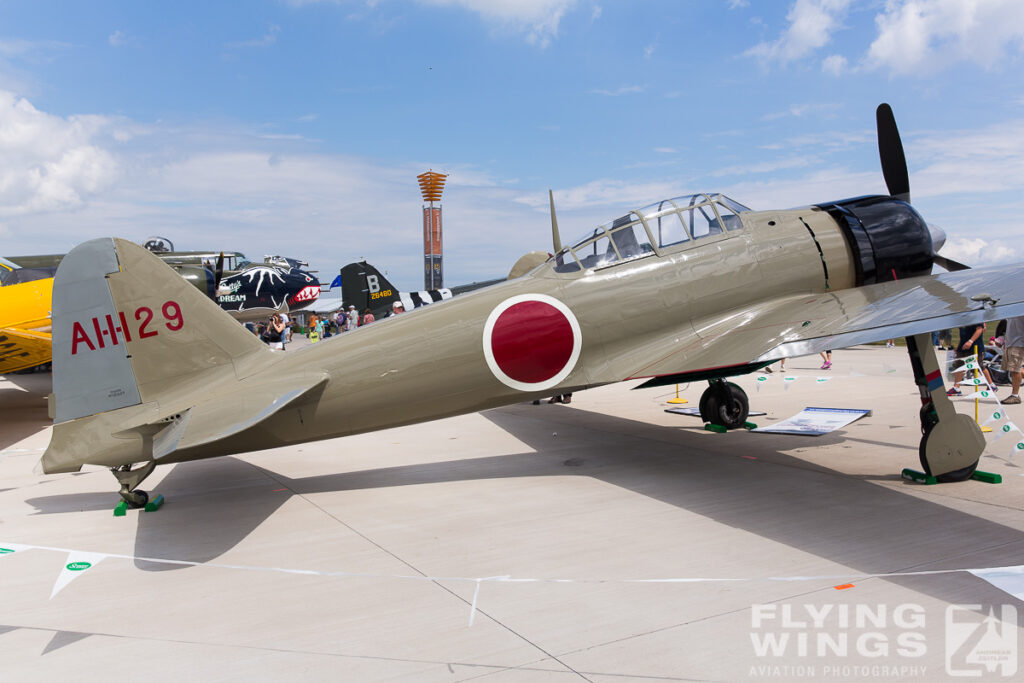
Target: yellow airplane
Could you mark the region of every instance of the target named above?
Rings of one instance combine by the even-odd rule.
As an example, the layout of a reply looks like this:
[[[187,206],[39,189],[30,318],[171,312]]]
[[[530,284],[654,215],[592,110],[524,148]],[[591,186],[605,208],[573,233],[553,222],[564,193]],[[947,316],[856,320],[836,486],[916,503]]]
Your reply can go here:
[[[0,287],[0,375],[34,367],[51,361],[52,355],[50,308],[54,278],[42,279]]]

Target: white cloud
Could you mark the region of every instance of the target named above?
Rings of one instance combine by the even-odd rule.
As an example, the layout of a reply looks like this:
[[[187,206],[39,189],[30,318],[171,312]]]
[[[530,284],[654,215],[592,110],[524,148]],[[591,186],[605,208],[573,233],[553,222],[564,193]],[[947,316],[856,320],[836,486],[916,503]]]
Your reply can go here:
[[[979,130],[943,131],[921,136],[913,136],[904,141],[910,170],[911,192],[914,197],[1010,191],[1024,192],[1024,120],[1013,120],[992,125]]]
[[[915,203],[927,204],[931,210],[948,210],[952,206],[972,202],[976,207],[962,215],[976,222],[979,216],[993,216],[994,210],[987,203],[1004,206],[1008,198],[1024,195],[1024,119],[1000,122],[981,129],[946,130],[917,133],[904,132],[903,141],[908,162],[912,197]],[[873,167],[869,171],[818,170],[829,159],[826,155],[857,148],[870,148],[874,157],[875,134],[873,130],[848,132],[832,131],[795,137],[761,148],[787,150],[794,156],[774,162],[749,163],[711,172],[708,177],[713,178],[729,173],[774,174],[779,170],[809,168],[807,172],[798,177],[776,177],[769,181],[757,180],[734,185],[739,201],[763,202],[760,206],[794,205],[846,196],[885,192],[881,171]],[[802,150],[814,150],[813,157],[798,153]],[[954,228],[965,221],[959,220],[950,224]],[[992,226],[990,220],[983,227],[987,232]]]
[[[50,63],[68,51],[72,45],[58,41],[33,41],[21,39],[0,39],[0,92],[5,90],[26,94],[35,94],[41,89],[38,79],[33,70],[37,65]]]
[[[783,64],[799,60],[829,43],[832,33],[840,27],[852,0],[796,0],[786,17],[789,24],[786,30],[774,42],[763,42],[746,51],[745,54],[759,59],[765,64],[776,62]]]
[[[800,168],[806,168],[820,163],[820,159],[812,156],[802,155],[798,156],[757,163],[745,163],[713,171],[709,174],[714,177],[757,174],[756,175],[775,173],[779,171]]]
[[[850,149],[852,147],[875,141],[877,136],[873,130],[865,130],[856,132],[844,131],[831,131],[820,133],[811,133],[786,139],[780,142],[761,145],[760,148],[769,150],[792,149],[811,147],[819,151],[833,151]]]
[[[119,171],[113,156],[97,144],[97,139],[114,133],[113,119],[94,116],[75,116],[65,119],[39,112],[26,100],[5,91],[0,91],[0,216],[21,215],[32,212],[75,209],[83,204],[85,198],[110,185]]]
[[[822,60],[822,71],[833,75],[838,76],[845,72],[847,67],[847,59],[840,55],[831,55]]]
[[[941,250],[942,255],[959,262],[971,265],[1007,263],[1015,261],[1017,257],[1015,250],[998,243],[993,243],[980,238],[969,238],[963,239],[949,238]]]
[[[567,12],[577,4],[578,0],[416,0],[419,4],[431,6],[458,7],[477,14],[486,22],[497,28],[525,34],[527,42],[545,48],[557,35],[560,22]],[[290,5],[299,6],[329,2],[333,4],[356,4],[354,0],[288,0]],[[366,0],[365,5],[371,10],[385,0]],[[601,11],[600,5],[592,9],[591,22],[600,17]]]
[[[518,254],[549,247],[546,188],[529,179],[520,183],[453,160],[385,164],[344,154],[315,154],[316,144],[282,135],[269,140],[265,130],[139,124],[119,118],[92,116],[58,117],[37,110],[24,99],[0,92],[0,232],[19,253],[49,253],[67,249],[89,238],[113,235],[139,240],[151,234],[165,234],[180,248],[238,249],[257,259],[265,253],[282,253],[310,260],[324,277],[361,255],[389,270],[400,288],[420,288],[421,201],[415,177],[430,166],[451,174],[444,196],[446,263],[449,284],[504,275]],[[885,191],[880,171],[873,164],[865,170],[843,168],[822,170],[831,151],[874,145],[874,132],[831,131],[787,140],[785,158],[723,168],[736,156],[707,171],[646,165],[645,171],[620,169],[610,177],[593,178],[554,193],[565,241],[631,208],[694,191],[720,190],[755,208],[782,207]],[[1024,121],[1010,121],[978,130],[905,134],[914,200],[927,218],[950,226],[950,239],[983,237],[996,247],[980,250],[984,258],[1004,258],[1024,237],[1014,231],[1020,210],[1005,211],[1006,197],[1024,196]],[[657,148],[657,154],[673,155],[673,148]]]
[[[738,201],[755,209],[764,209],[806,206],[815,203],[868,194],[885,194],[884,183],[880,172],[856,172],[841,168],[810,171],[798,177],[781,177],[771,172],[768,180],[757,179],[710,188],[721,191]]]
[[[257,48],[268,47],[274,45],[281,30],[280,26],[271,24],[264,35],[259,38],[252,40],[228,43],[227,46],[232,48],[239,47],[248,47]]]
[[[24,99],[0,91],[0,232],[7,240],[7,253],[55,253],[94,237],[119,236],[138,241],[153,233],[169,236],[180,249],[237,249],[256,259],[270,252],[305,258],[325,276],[361,255],[396,274],[395,284],[406,289],[421,288],[421,200],[415,179],[429,164],[386,165],[348,155],[311,153],[308,141],[266,138],[261,131],[162,125],[143,126],[123,119],[92,116],[57,117],[38,110]],[[522,193],[478,168],[433,163],[433,167],[451,173],[445,194],[446,266],[452,284],[505,275],[517,255],[548,246],[549,228],[544,215],[513,200]]]
[[[987,68],[999,67],[1008,51],[1019,54],[1024,46],[1024,4],[1018,0],[887,0],[885,11],[875,17],[878,35],[870,47],[865,61],[868,68],[887,68],[891,73],[904,75],[937,71],[958,61],[970,61]]]
[[[557,36],[559,23],[567,11],[575,5],[577,0],[418,0],[424,4],[447,6],[454,5],[476,13],[489,22],[509,27],[527,34],[527,41],[544,47]]]
[[[791,116],[799,118],[812,115],[827,117],[833,114],[840,108],[840,104],[828,102],[813,102],[809,103],[798,103],[791,105],[785,111],[769,113],[761,117],[765,121],[775,120]]]
[[[671,179],[647,181],[630,181],[615,179],[602,178],[572,188],[553,191],[557,210],[598,209],[599,221],[608,220],[614,216],[608,211],[623,211],[649,204],[650,202],[681,194],[683,191],[676,180]],[[534,208],[546,208],[548,204],[547,192],[523,194],[515,198],[516,201]]]
[[[121,30],[115,30],[108,38],[108,44],[113,47],[131,47],[136,48],[141,47],[142,43],[138,37],[127,33]]]
[[[635,85],[630,86],[623,86],[613,90],[603,89],[594,89],[588,92],[592,94],[614,97],[620,96],[628,94],[641,93],[645,91],[645,86]]]
[[[121,47],[129,44],[129,38],[122,30],[115,30],[112,34],[108,36],[108,44],[114,47]]]
[[[29,56],[41,57],[45,59],[54,53],[70,48],[70,44],[57,41],[32,41],[20,39],[13,40],[0,40],[0,56],[16,56],[20,57]]]

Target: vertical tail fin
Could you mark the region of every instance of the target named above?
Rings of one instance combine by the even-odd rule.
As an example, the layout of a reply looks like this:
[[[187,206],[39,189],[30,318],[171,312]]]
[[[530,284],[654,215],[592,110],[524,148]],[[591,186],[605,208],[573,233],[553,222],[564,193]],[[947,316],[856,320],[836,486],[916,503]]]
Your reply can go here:
[[[367,307],[373,310],[390,307],[394,301],[401,301],[399,290],[375,267],[364,261],[356,263],[351,263],[343,267],[340,272],[343,300],[348,304],[353,304],[361,314]]]
[[[244,355],[269,353],[265,345],[157,257],[132,242],[115,238],[98,238],[78,246],[64,258],[55,276],[52,309],[55,424],[159,399],[161,395],[187,385],[199,375],[217,368],[230,368]]]

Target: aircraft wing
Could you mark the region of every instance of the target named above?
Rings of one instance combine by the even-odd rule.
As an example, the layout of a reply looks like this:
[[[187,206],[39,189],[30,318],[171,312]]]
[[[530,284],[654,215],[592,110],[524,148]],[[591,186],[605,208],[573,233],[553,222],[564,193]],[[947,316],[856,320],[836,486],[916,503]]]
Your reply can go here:
[[[635,356],[627,379],[652,378],[644,387],[748,372],[780,358],[807,355],[821,351],[1024,315],[1024,264],[959,271],[824,293],[785,296],[692,322],[697,336],[680,331],[643,344],[647,358]],[[983,302],[971,298],[986,295],[991,298]]]
[[[49,312],[53,281],[51,277],[17,284],[9,284],[0,288],[0,375],[50,362],[52,353]]]
[[[11,327],[0,328],[0,375],[17,371],[50,362],[52,355],[51,335],[47,333]]]

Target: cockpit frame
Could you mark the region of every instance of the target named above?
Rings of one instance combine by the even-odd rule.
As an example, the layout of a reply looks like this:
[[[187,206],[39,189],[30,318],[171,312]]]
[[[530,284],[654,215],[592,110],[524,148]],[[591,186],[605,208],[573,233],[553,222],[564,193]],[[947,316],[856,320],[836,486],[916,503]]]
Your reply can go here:
[[[752,210],[719,193],[698,193],[664,200],[630,212],[614,220],[599,226],[561,250],[549,260],[554,271],[560,273],[579,273],[594,270],[600,270],[654,255],[661,256],[728,237],[730,233],[744,228],[740,214]]]

